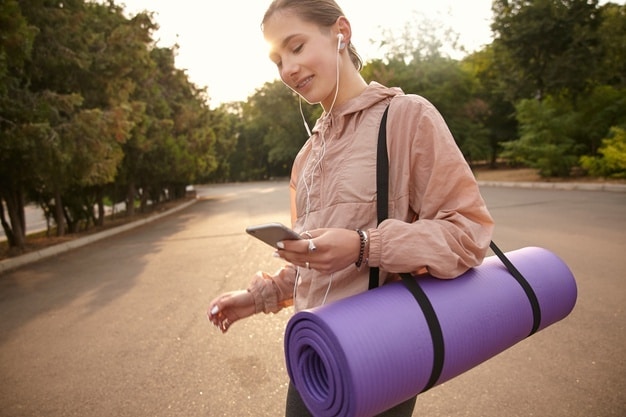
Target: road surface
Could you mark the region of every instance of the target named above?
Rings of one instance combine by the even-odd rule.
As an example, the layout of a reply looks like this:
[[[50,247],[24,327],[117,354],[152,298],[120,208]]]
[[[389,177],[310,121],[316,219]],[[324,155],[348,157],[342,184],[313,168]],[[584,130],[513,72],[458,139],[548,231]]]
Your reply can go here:
[[[90,416],[94,417],[151,416],[282,416],[287,381],[283,355],[283,331],[292,310],[273,315],[259,315],[234,325],[226,336],[217,332],[204,316],[207,303],[220,292],[245,287],[257,268],[272,271],[281,265],[266,246],[243,233],[246,226],[271,220],[289,224],[287,182],[198,187],[201,200],[187,209],[147,225],[64,254],[0,275],[0,416]],[[494,240],[505,251],[527,246],[542,246],[558,254],[572,269],[579,287],[579,300],[571,315],[472,370],[419,396],[414,416],[445,417],[585,416],[618,417],[626,416],[626,338],[624,308],[626,304],[626,257],[626,193],[544,190],[487,187],[482,190],[497,224]]]

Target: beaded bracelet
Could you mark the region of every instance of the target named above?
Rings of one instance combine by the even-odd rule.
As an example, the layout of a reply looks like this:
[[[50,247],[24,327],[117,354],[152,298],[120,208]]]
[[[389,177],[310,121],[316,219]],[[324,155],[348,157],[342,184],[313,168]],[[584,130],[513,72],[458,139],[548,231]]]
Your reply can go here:
[[[356,229],[357,233],[359,234],[360,240],[360,245],[359,256],[357,261],[355,264],[357,268],[360,268],[363,262],[364,253],[368,238],[366,233],[360,229]]]

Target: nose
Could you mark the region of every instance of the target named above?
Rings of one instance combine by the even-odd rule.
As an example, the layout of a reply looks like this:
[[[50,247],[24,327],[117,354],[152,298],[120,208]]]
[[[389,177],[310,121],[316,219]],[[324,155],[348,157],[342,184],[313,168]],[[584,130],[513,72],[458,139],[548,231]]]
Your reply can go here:
[[[292,59],[287,60],[283,60],[282,64],[281,73],[281,78],[286,82],[292,82],[297,80],[297,75],[299,71],[299,65]]]

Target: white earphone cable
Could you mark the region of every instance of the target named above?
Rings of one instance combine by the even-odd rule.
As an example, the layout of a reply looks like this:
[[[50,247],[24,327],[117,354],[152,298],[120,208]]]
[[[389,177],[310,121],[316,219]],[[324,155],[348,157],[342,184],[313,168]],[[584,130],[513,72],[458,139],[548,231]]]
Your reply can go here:
[[[300,112],[303,122],[305,128],[309,137],[313,134],[312,133],[309,126],[303,113],[302,104],[302,99],[300,95],[298,95],[299,101],[299,108]]]
[[[314,173],[321,164],[326,152],[326,142],[323,129],[320,131],[321,147],[319,156],[309,172],[308,168],[312,153],[308,157],[301,178],[306,191],[305,216],[303,225],[306,225],[311,208],[310,194],[313,187]],[[343,37],[338,36],[338,40],[336,64],[336,85],[333,100],[329,109],[324,118],[330,117],[338,96],[339,82],[339,63],[340,47]],[[300,113],[306,130],[310,137],[312,134],[304,116],[302,108],[301,96],[299,96],[299,103]],[[329,281],[322,303],[324,306],[331,288],[334,274],[330,274]],[[298,268],[294,285],[293,296],[294,302],[296,298],[297,287],[300,279],[300,268]],[[310,176],[310,183],[307,182],[306,176]]]

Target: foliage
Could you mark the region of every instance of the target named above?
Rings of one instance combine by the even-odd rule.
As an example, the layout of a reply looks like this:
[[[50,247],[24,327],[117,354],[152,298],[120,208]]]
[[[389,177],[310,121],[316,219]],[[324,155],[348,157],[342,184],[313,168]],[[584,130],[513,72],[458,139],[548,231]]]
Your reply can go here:
[[[59,235],[104,222],[104,202],[126,200],[128,214],[132,214],[137,199],[141,206],[184,195],[186,185],[205,177],[218,168],[217,141],[204,90],[197,89],[174,64],[176,48],[158,48],[150,35],[157,27],[149,13],[141,13],[128,19],[112,0],[103,4],[78,0],[63,1],[23,0],[18,2],[10,0],[0,5],[0,158],[0,197],[3,203],[0,219],[11,246],[22,247],[25,241],[24,207],[29,201],[36,202],[49,214]]]
[[[495,167],[501,150],[501,143],[517,139],[517,121],[515,117],[515,111],[514,104],[507,100],[502,78],[496,64],[495,57],[495,49],[491,46],[487,46],[482,50],[474,53],[464,59],[462,63],[464,70],[468,72],[475,83],[473,94],[474,99],[484,107],[484,111],[479,113],[485,136],[482,146],[488,147],[488,155],[486,159],[490,166]],[[473,135],[468,135],[472,141]]]
[[[279,81],[264,84],[244,102],[225,104],[214,110],[209,109],[206,89],[197,88],[175,64],[177,46],[160,48],[151,36],[158,26],[148,11],[128,18],[114,1],[96,2],[85,0],[6,0],[0,3],[0,201],[0,221],[11,246],[20,248],[25,244],[24,206],[34,201],[47,212],[59,235],[105,222],[105,204],[126,203],[127,213],[184,194],[185,185],[200,182],[245,181],[289,176],[293,159],[307,138],[302,119],[311,127],[322,111],[320,106],[302,105],[302,116],[297,96]],[[493,5],[493,43],[459,60],[451,56],[463,50],[453,29],[414,13],[399,33],[384,31],[379,44],[384,58],[367,62],[362,71],[363,78],[424,96],[440,110],[466,158],[471,164],[484,161],[495,164],[501,157],[539,169],[543,176],[566,176],[580,163],[591,175],[622,176],[624,131],[626,124],[626,6],[594,0],[494,0]]]
[[[599,21],[597,0],[494,0],[492,7],[494,14],[492,29],[495,36],[494,45],[501,68],[510,86],[509,98],[514,99],[535,97],[541,99],[547,95],[566,91],[573,96],[582,95],[594,80],[588,76],[594,72],[601,53],[598,31]]]
[[[623,41],[626,39],[626,5],[620,5],[613,3],[607,3],[600,8],[600,25],[598,29],[598,35],[602,52],[602,58],[595,67],[597,83],[614,86],[621,89],[626,88],[626,42]]]
[[[576,132],[576,139],[584,147],[582,152],[592,155],[596,153],[603,138],[606,138],[612,128],[618,126],[626,126],[626,87],[619,88],[607,85],[600,85],[591,90],[582,104],[572,111],[572,117]]]
[[[575,131],[571,122],[571,111],[564,102],[548,96],[543,102],[531,99],[521,101],[517,107],[517,115],[520,125],[520,138],[516,141],[503,143],[504,151],[502,156],[512,160],[538,169],[541,176],[547,177],[556,176],[566,177],[570,175],[570,171],[577,161],[580,148],[576,143],[573,137]]]
[[[504,98],[515,106],[520,138],[511,142],[501,142],[506,151],[502,155],[540,169],[543,176],[567,176],[583,154],[594,155],[602,138],[606,137],[611,128],[624,123],[626,92],[624,85],[626,46],[622,40],[626,31],[626,7],[610,3],[599,6],[598,1],[576,0],[559,1],[555,0],[498,0],[493,2],[494,20],[492,27],[495,39],[491,47],[494,52],[493,67],[498,70],[494,74],[497,81],[494,91],[501,91]],[[534,100],[546,103],[530,103]]]
[[[501,156],[539,169],[542,176],[568,176],[583,154],[595,154],[599,144],[614,126],[626,126],[626,91],[607,86],[599,86],[589,93],[584,106],[575,107],[567,98],[550,96],[541,101],[530,99],[521,101],[515,109],[520,128],[520,140],[503,143],[505,151]]]
[[[624,91],[620,84],[619,70],[623,68],[624,44],[618,39],[624,28],[624,7],[610,4],[599,7],[596,0],[494,1],[494,42],[460,61],[449,57],[458,47],[455,31],[415,13],[399,33],[384,31],[379,45],[385,57],[365,63],[362,74],[367,81],[375,81],[426,97],[440,110],[469,163],[487,161],[494,166],[500,157],[510,157],[512,162],[537,167],[543,176],[567,176],[576,165],[581,154],[596,152],[601,139],[622,119]],[[243,108],[245,114],[234,159],[243,162],[247,152],[249,160],[242,165],[254,171],[253,178],[267,178],[272,161],[282,160],[286,170],[301,142],[291,140],[300,118],[293,103],[280,97],[287,90],[278,82],[278,88],[268,85],[258,91]],[[274,116],[270,124],[266,122],[260,108]],[[257,163],[248,154],[260,155]],[[606,62],[602,69],[597,62]]]
[[[280,81],[267,82],[251,96],[246,103],[242,103],[242,117],[244,121],[238,139],[237,150],[233,155],[232,166],[237,168],[238,176],[233,180],[255,180],[289,176],[293,160],[305,141],[307,136],[299,110],[298,97]],[[303,112],[309,109],[303,107]],[[306,120],[309,125],[311,120]]]
[[[598,149],[599,156],[582,155],[580,162],[582,167],[592,175],[601,177],[622,178],[626,178],[626,128],[615,127],[611,129],[611,135],[602,140],[602,146]]]
[[[483,123],[490,112],[487,103],[478,96],[476,79],[471,72],[458,61],[450,58],[444,49],[453,50],[456,45],[456,36],[451,29],[442,27],[435,22],[414,14],[415,22],[407,22],[400,36],[396,37],[393,33],[388,33],[383,44],[388,50],[385,60],[377,60],[367,63],[363,70],[363,76],[368,81],[377,81],[385,85],[401,87],[404,92],[418,94],[432,102],[444,117],[457,143],[469,162],[489,159],[488,131]]]

